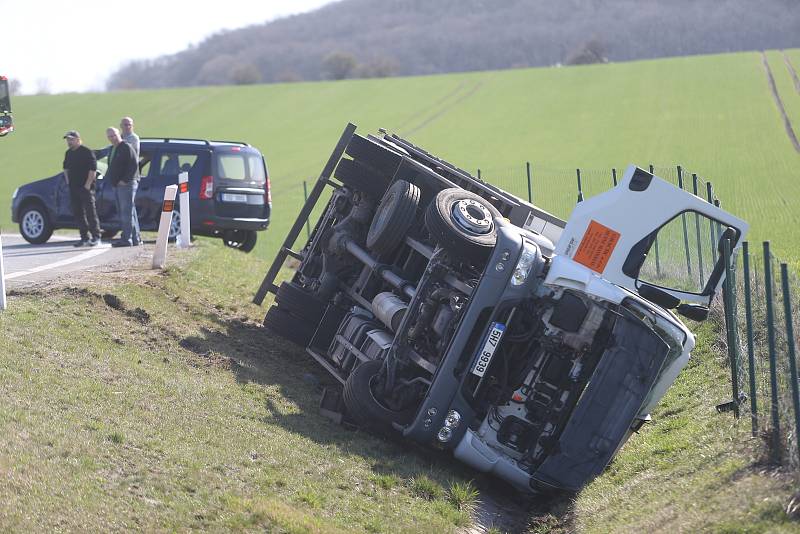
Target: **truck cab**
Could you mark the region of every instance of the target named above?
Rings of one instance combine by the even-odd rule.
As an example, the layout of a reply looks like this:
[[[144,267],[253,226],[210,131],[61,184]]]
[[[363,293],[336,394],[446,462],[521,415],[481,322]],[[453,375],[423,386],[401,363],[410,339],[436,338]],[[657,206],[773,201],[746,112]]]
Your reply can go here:
[[[296,343],[342,384],[341,399],[347,416],[362,427],[451,452],[458,459],[480,471],[492,473],[523,492],[576,491],[601,472],[632,433],[640,427],[688,361],[696,339],[677,314],[702,320],[725,275],[717,244],[705,244],[705,268],[690,279],[653,265],[652,247],[666,244],[687,218],[707,233],[739,246],[748,228],[745,222],[632,164],[615,188],[577,204],[568,222],[484,181],[391,133],[360,137],[349,124],[257,294],[256,303],[268,292],[275,293],[275,303],[266,313],[264,325],[273,332]],[[328,187],[334,188],[302,250],[291,250],[300,230]],[[293,277],[278,286],[274,281],[288,256],[295,257]]]
[[[11,110],[10,93],[8,79],[4,76],[0,76],[0,138],[10,133],[14,130],[13,118]]]

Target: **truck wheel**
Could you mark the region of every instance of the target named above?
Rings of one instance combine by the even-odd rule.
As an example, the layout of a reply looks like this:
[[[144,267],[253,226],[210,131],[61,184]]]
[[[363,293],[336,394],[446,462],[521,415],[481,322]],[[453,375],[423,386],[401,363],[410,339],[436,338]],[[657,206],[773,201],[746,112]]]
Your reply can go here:
[[[283,309],[314,324],[318,323],[321,319],[327,306],[324,302],[319,299],[314,295],[299,285],[293,282],[283,282],[279,287],[275,297],[275,302]]]
[[[366,166],[352,160],[342,158],[335,170],[334,176],[344,184],[375,199],[379,199],[383,196],[387,189],[390,179],[378,172]]]
[[[35,244],[41,244],[47,242],[53,232],[53,226],[45,209],[38,202],[31,202],[21,209],[19,221],[20,232],[24,239],[30,243]]]
[[[394,175],[403,157],[360,135],[354,135],[346,148],[346,153],[359,163],[372,168],[381,173],[390,177]]]
[[[343,391],[343,399],[348,413],[360,426],[384,433],[394,433],[392,423],[407,424],[413,419],[414,410],[397,411],[391,410],[382,405],[376,398],[372,390],[372,381],[382,367],[382,360],[370,360],[359,365],[351,372],[345,383]]]
[[[367,247],[379,256],[392,251],[403,241],[407,232],[411,227],[415,220],[420,197],[420,189],[415,185],[403,180],[398,180],[387,190],[382,199],[370,226],[366,241]]]
[[[426,226],[432,237],[441,247],[454,256],[476,262],[485,261],[496,243],[496,230],[493,219],[501,216],[498,210],[482,197],[459,188],[449,188],[439,192],[426,211],[425,218]]]
[[[264,326],[275,334],[303,347],[307,346],[313,336],[315,330],[313,326],[306,321],[293,315],[284,309],[274,305],[267,312],[264,321]]]

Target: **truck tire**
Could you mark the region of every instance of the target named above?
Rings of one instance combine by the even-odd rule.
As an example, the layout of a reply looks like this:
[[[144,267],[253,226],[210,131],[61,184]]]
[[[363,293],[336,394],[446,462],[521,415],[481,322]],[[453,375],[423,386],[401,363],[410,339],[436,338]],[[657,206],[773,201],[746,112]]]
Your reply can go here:
[[[367,247],[377,255],[382,256],[393,251],[404,239],[408,231],[416,220],[417,209],[420,198],[420,189],[415,185],[403,180],[398,180],[386,191],[374,216],[368,232],[366,243]]]
[[[343,390],[343,398],[348,415],[360,426],[382,433],[395,433],[392,423],[407,424],[413,419],[414,410],[396,411],[386,408],[375,398],[371,385],[373,377],[379,372],[382,366],[382,360],[370,360],[359,365],[351,372],[346,381]]]
[[[501,216],[498,210],[482,197],[459,188],[449,188],[439,192],[426,211],[425,218],[426,227],[436,243],[449,253],[459,258],[476,262],[486,261],[496,242],[496,230],[493,219]]]
[[[312,339],[315,329],[316,328],[303,319],[293,315],[279,306],[273,305],[267,312],[263,323],[265,327],[275,334],[302,347],[306,347]]]
[[[279,287],[275,297],[275,302],[283,309],[294,315],[305,319],[309,322],[314,324],[318,323],[321,319],[327,306],[324,302],[308,291],[299,285],[293,282],[283,282]]]
[[[20,210],[19,223],[20,232],[24,239],[30,243],[35,244],[42,244],[48,241],[53,232],[53,227],[46,210],[39,202],[29,202]]]
[[[376,200],[381,198],[387,190],[390,178],[364,165],[352,160],[342,158],[335,170],[334,176],[338,179],[345,185],[365,194]]]

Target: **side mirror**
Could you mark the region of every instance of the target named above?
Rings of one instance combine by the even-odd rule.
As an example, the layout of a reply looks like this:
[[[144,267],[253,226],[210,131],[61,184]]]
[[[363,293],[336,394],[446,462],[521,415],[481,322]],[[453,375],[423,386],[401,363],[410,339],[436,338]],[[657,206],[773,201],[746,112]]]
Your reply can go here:
[[[689,319],[699,322],[705,321],[708,317],[709,313],[709,309],[708,307],[696,304],[687,304],[685,303],[678,306],[676,311],[681,315]]]

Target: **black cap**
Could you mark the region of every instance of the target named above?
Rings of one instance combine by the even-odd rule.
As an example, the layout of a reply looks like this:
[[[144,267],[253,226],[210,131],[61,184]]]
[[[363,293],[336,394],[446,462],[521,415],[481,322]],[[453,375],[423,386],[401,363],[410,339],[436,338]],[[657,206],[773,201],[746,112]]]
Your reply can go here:
[[[66,132],[66,133],[63,137],[64,139],[69,138],[75,138],[80,139],[81,137],[79,133],[75,130],[71,130]]]

